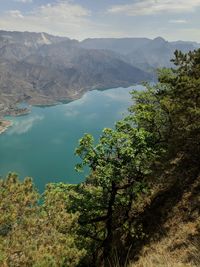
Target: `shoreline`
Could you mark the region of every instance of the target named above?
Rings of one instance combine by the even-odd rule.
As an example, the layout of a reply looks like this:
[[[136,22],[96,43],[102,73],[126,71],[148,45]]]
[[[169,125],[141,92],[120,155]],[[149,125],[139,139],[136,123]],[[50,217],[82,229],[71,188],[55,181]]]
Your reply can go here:
[[[6,120],[2,120],[1,122],[0,120],[0,135],[4,133],[7,129],[13,125],[14,124],[10,121]]]
[[[118,87],[113,87],[109,88],[108,86],[95,85],[94,87],[85,89],[85,88],[75,93],[65,97],[54,99],[48,99],[41,98],[40,100],[36,99],[32,99],[26,102],[31,106],[40,107],[42,108],[54,106],[61,104],[66,104],[77,100],[81,98],[85,94],[90,91],[96,90],[99,91],[104,91],[110,89],[114,89]],[[4,133],[7,129],[13,125],[12,121],[6,120],[5,121],[4,116],[18,117],[19,116],[25,116],[31,113],[31,109],[26,107],[24,108],[20,108],[12,107],[12,108],[8,110],[5,114],[0,114],[0,116],[3,115],[0,118],[0,135]],[[127,85],[122,87],[126,88],[131,87]]]
[[[13,108],[13,106],[10,110],[3,114],[0,114],[0,135],[6,132],[8,128],[12,126],[13,124],[14,123],[10,120],[8,120],[5,118],[6,116],[15,117],[25,116],[31,113],[31,110],[27,108],[15,108],[17,107]]]

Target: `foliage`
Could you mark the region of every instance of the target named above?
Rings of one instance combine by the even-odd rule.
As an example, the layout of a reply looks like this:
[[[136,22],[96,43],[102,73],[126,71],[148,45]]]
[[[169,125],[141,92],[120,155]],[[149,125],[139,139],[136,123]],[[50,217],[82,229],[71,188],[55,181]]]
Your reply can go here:
[[[134,104],[129,110],[130,114],[123,120],[117,123],[115,129],[104,129],[103,133],[97,145],[94,144],[93,136],[87,134],[80,141],[76,153],[82,158],[82,163],[77,166],[78,171],[85,165],[90,167],[91,172],[84,185],[79,186],[76,192],[73,203],[80,214],[81,234],[92,241],[93,252],[102,249],[104,261],[112,255],[112,250],[116,248],[116,243],[120,244],[125,236],[137,236],[142,233],[142,229],[135,229],[134,221],[132,216],[137,198],[147,192],[149,180],[153,181],[154,187],[159,180],[159,173],[179,154],[191,159],[197,164],[199,152],[200,108],[200,50],[184,54],[176,50],[174,62],[177,68],[173,69],[164,69],[159,71],[159,82],[152,86],[146,83],[146,90],[132,93]],[[78,201],[81,195],[81,202]]]
[[[163,146],[168,152],[168,156],[172,158],[178,153],[183,153],[185,156],[197,159],[199,152],[200,122],[200,50],[187,53],[186,55],[179,51],[175,51],[175,58],[172,60],[177,68],[171,69],[163,69],[159,71],[159,81],[155,86],[146,85],[147,89],[143,92],[133,92],[133,99],[135,100],[135,104],[130,109],[131,113],[133,113],[132,119],[139,128],[142,127],[154,134],[159,142],[163,142]]]
[[[82,160],[76,167],[77,171],[81,171],[85,166],[89,166],[90,172],[84,183],[76,185],[58,184],[52,184],[48,185],[41,201],[38,194],[33,185],[31,179],[27,178],[21,183],[15,174],[11,174],[4,180],[0,181],[0,211],[1,215],[0,222],[0,262],[6,266],[77,266],[80,261],[83,266],[110,266],[110,259],[115,252],[122,253],[122,247],[126,247],[126,240],[135,240],[145,238],[142,224],[135,223],[136,214],[139,215],[138,207],[143,204],[145,197],[151,194],[151,190],[159,183],[160,174],[164,171],[166,165],[170,165],[173,159],[179,155],[190,160],[194,166],[199,166],[200,138],[200,50],[186,54],[176,51],[174,61],[176,69],[164,69],[159,71],[159,82],[155,85],[145,84],[146,89],[140,92],[132,91],[133,105],[129,110],[129,115],[117,123],[114,129],[105,128],[97,144],[89,133],[80,140],[76,153]]]
[[[68,191],[70,202],[70,211],[78,211],[80,214],[79,220],[80,228],[79,234],[89,242],[85,242],[86,248],[94,258],[101,259],[101,256],[106,263],[116,247],[116,243],[122,242],[126,236],[142,237],[142,230],[134,228],[131,215],[134,203],[138,200],[140,196],[148,191],[148,177],[152,174],[151,166],[156,161],[163,150],[161,146],[156,145],[157,139],[155,135],[141,127],[132,127],[133,120],[129,117],[124,120],[117,123],[115,129],[104,129],[98,144],[95,145],[92,135],[86,134],[80,141],[76,152],[82,159],[82,163],[77,165],[77,169],[80,170],[86,165],[90,167],[91,173],[87,178],[85,183],[77,186]]]
[[[75,243],[76,235],[77,215],[68,214],[65,209],[65,199],[60,198],[50,195],[46,195],[44,202],[44,204],[39,204],[39,196],[32,183],[31,179],[27,178],[22,182],[19,181],[17,175],[13,174],[9,174],[5,180],[1,180],[0,185],[0,212],[1,216],[0,221],[0,259],[2,265],[15,267],[20,266],[32,266],[36,267],[40,266],[77,266],[80,259],[84,254],[84,250],[78,250]]]

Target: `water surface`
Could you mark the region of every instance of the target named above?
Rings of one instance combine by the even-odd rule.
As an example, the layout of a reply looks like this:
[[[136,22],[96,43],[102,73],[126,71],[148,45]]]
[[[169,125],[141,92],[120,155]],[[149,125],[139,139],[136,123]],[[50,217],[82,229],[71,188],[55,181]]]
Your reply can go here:
[[[74,151],[78,144],[78,140],[86,133],[91,133],[97,140],[100,135],[103,128],[108,127],[114,127],[115,122],[123,117],[132,101],[129,93],[133,87],[131,88],[123,88],[111,89],[104,91],[91,91],[85,94],[81,99],[65,104],[48,107],[32,107],[32,112],[25,116],[10,118],[13,122],[13,126],[4,134],[0,135],[0,175],[3,176],[11,171],[19,174],[21,178],[28,176],[33,177],[35,183],[40,191],[44,190],[45,184],[51,182],[60,182],[77,183],[84,180],[84,174],[77,174],[74,170],[75,164],[81,160],[74,155]]]

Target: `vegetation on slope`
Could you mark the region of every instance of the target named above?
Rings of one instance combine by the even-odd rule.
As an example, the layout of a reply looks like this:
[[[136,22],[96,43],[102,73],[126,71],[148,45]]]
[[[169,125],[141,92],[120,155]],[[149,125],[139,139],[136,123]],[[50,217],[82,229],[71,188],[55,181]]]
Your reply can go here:
[[[76,167],[79,172],[85,165],[90,167],[90,173],[85,182],[78,185],[56,184],[48,184],[41,200],[29,178],[20,183],[15,175],[9,175],[0,185],[1,196],[0,209],[2,216],[0,223],[0,259],[3,266],[116,266],[115,255],[117,255],[119,266],[124,266],[127,262],[127,257],[137,262],[141,265],[141,257],[145,258],[145,248],[149,248],[149,257],[155,244],[163,244],[165,255],[174,255],[184,247],[186,252],[179,262],[185,263],[190,262],[199,266],[198,258],[189,253],[192,244],[198,252],[198,241],[200,237],[199,183],[200,167],[199,160],[200,144],[200,50],[186,54],[176,51],[174,61],[176,69],[163,69],[159,74],[159,81],[154,87],[147,84],[145,91],[132,93],[134,103],[127,117],[117,123],[115,129],[104,129],[98,144],[95,144],[92,136],[87,134],[80,141],[76,153],[82,160]],[[178,226],[182,225],[184,229],[188,229],[191,222],[193,231],[188,230],[178,238]],[[152,266],[159,266],[157,262],[152,262]]]
[[[39,196],[30,178],[26,178],[23,182],[20,182],[15,174],[10,174],[6,179],[1,181],[0,186],[0,211],[1,215],[0,222],[0,266],[11,266],[15,267],[20,266],[32,266],[36,267],[57,266],[77,266],[79,259],[85,254],[85,250],[76,248],[75,240],[79,237],[76,236],[77,221],[78,217],[77,214],[71,214],[67,213],[65,208],[66,202],[65,198],[53,198],[45,197],[43,204],[39,205]]]

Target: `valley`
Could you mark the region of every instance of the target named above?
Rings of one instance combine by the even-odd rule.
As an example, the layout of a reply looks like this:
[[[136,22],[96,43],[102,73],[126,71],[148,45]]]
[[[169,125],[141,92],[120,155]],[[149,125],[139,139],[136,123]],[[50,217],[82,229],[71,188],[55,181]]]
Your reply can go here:
[[[89,90],[101,88],[126,87],[144,80],[148,80],[152,77],[147,73],[122,60],[111,51],[94,49],[84,49],[78,41],[65,38],[52,36],[44,33],[12,32],[8,32],[0,31],[0,101],[1,105],[0,110],[0,116],[7,115],[11,112],[11,109],[16,109],[17,104],[24,101],[33,105],[45,105],[54,104],[64,100],[74,100],[80,98],[83,94]]]
[[[14,116],[27,114],[31,111],[27,109],[19,109],[18,104],[24,101],[31,105],[53,105],[65,101],[69,101],[79,99],[88,91],[96,89],[102,89],[118,87],[125,87],[145,81],[149,81],[156,80],[156,69],[164,66],[171,67],[170,59],[175,49],[179,49],[185,52],[200,47],[199,43],[185,42],[169,42],[160,37],[152,40],[147,38],[106,38],[88,39],[81,41],[73,40],[66,37],[61,37],[50,35],[46,33],[14,32],[0,31],[0,110],[1,134],[7,129],[7,122],[2,118],[7,115]]]
[[[59,103],[60,101],[80,99],[85,92],[99,88],[104,89],[118,87],[126,87],[146,81],[156,80],[156,69],[163,66],[167,67],[171,66],[170,60],[175,50],[179,49],[185,52],[200,47],[199,43],[189,42],[169,42],[160,37],[156,38],[152,40],[147,38],[106,38],[88,39],[81,41],[50,35],[46,33],[16,32],[0,31],[0,118],[6,115],[19,115],[25,112],[21,110],[17,110],[17,104],[24,101],[32,105],[50,105]]]
[[[100,1],[84,0],[0,0],[0,19],[0,267],[200,267],[200,34],[200,0],[189,1],[185,0],[104,0]]]
[[[84,174],[79,174],[75,172],[74,168],[79,159],[74,155],[74,151],[78,144],[78,141],[84,133],[91,132],[95,137],[97,141],[104,127],[114,127],[115,122],[120,119],[126,112],[131,103],[130,91],[134,88],[140,90],[142,86],[135,86],[137,87],[108,89],[103,91],[97,90],[90,91],[85,94],[79,99],[65,104],[61,104],[53,106],[35,106],[31,107],[31,113],[25,116],[9,116],[5,118],[10,122],[2,124],[6,131],[0,135],[0,145],[2,158],[0,156],[0,177],[11,171],[19,173],[21,177],[29,176],[34,177],[35,184],[42,193],[46,184],[50,182],[60,182],[77,183],[84,180]],[[11,123],[12,127],[7,128]]]

